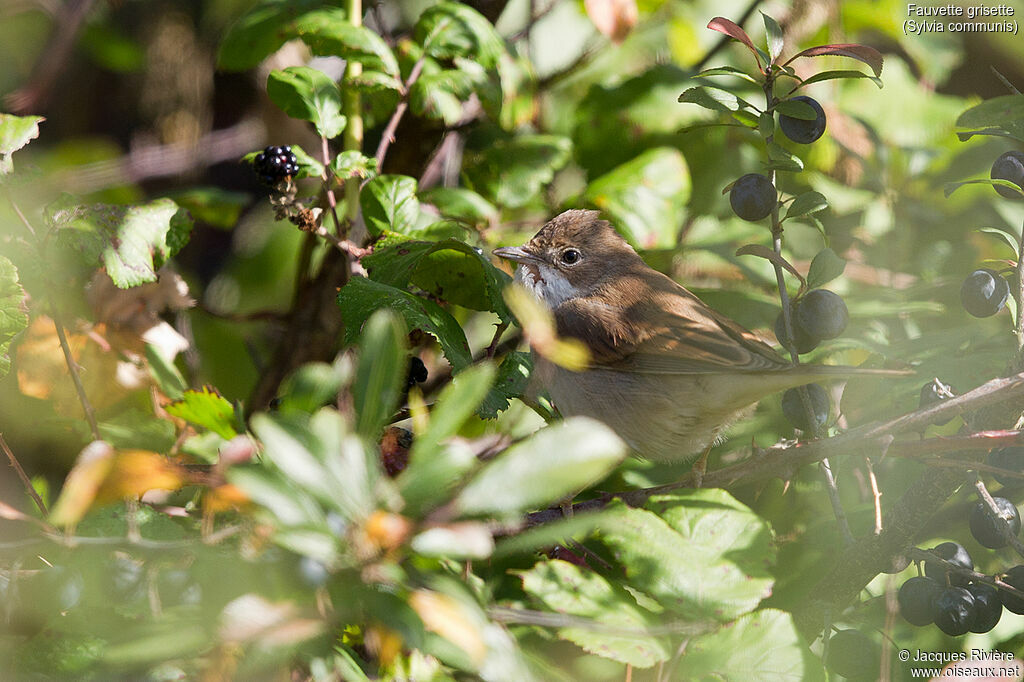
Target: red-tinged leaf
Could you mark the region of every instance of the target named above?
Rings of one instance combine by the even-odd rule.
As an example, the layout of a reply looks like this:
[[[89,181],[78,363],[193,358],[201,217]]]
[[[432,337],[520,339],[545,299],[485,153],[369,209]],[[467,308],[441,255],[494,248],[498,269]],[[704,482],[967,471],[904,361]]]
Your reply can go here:
[[[859,44],[828,44],[809,48],[798,53],[788,60],[787,64],[802,56],[809,57],[829,55],[850,57],[866,64],[871,68],[876,77],[880,76],[883,64],[883,55],[873,48]]]
[[[761,67],[759,52],[746,32],[738,25],[730,20],[720,17],[715,17],[708,23],[707,28],[724,34],[744,44],[754,55],[759,67]]]

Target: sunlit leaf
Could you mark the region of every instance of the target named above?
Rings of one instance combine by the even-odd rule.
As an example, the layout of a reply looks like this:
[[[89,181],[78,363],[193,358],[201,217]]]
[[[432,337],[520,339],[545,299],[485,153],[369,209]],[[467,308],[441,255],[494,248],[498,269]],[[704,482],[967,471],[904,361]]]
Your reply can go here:
[[[765,25],[768,53],[773,64],[781,53],[784,47],[784,42],[783,33],[781,28],[774,18],[763,12],[761,14]]]
[[[472,58],[486,68],[493,68],[505,50],[503,41],[490,22],[477,11],[466,5],[454,2],[441,2],[427,9],[420,16],[413,30],[414,39],[424,48],[424,53],[436,59],[450,59],[458,57]]]
[[[392,311],[380,310],[371,315],[362,331],[359,360],[352,388],[357,419],[356,426],[358,432],[371,439],[377,439],[382,429],[397,408],[408,363],[406,353],[405,330],[401,320]]]
[[[319,134],[332,139],[341,134],[346,125],[346,118],[342,113],[342,103],[341,92],[336,83],[321,71],[309,67],[293,66],[285,69],[272,71],[267,79],[267,93],[275,104],[291,117],[311,122]]]
[[[0,112],[0,176],[13,171],[13,163],[11,156],[14,152],[24,147],[32,140],[37,138],[39,133],[38,124],[46,119],[40,116],[17,116]]]
[[[0,256],[0,379],[9,372],[11,365],[11,358],[8,353],[12,338],[27,327],[28,317],[24,307],[25,293],[19,282],[17,269],[11,261],[4,256]]]
[[[491,513],[505,515],[557,502],[565,496],[583,489],[609,472],[626,455],[626,445],[610,429],[599,422],[584,417],[572,417],[561,423],[544,428],[526,440],[511,447],[489,463],[471,480],[454,501],[454,505],[462,514],[471,515]]]
[[[74,465],[65,480],[59,496],[50,513],[48,520],[53,524],[59,526],[74,526],[85,514],[93,503],[102,484],[114,465],[115,454],[110,445],[102,441],[93,441],[81,451]]]
[[[824,195],[815,191],[808,191],[797,196],[789,206],[784,219],[788,219],[800,217],[824,210],[828,207],[828,202]]]
[[[785,63],[788,64],[800,57],[827,56],[825,55],[850,57],[866,64],[870,67],[876,77],[880,76],[883,64],[883,55],[875,49],[862,44],[830,44],[808,48],[796,54]]]
[[[485,419],[493,418],[509,407],[510,400],[522,396],[527,386],[533,365],[530,354],[525,352],[513,351],[505,356],[500,365],[491,389],[478,410],[478,414]]]
[[[633,29],[637,22],[639,14],[636,0],[585,0],[584,4],[587,14],[599,32],[616,44],[621,44]]]
[[[838,256],[831,248],[825,248],[815,255],[809,267],[806,286],[811,289],[818,288],[840,276],[846,267],[846,261]]]
[[[408,233],[416,225],[420,212],[419,201],[416,194],[418,184],[414,178],[402,175],[383,175],[373,178],[360,193],[360,202],[368,229],[373,236],[386,232]]]
[[[94,266],[103,265],[112,281],[122,289],[157,280],[156,271],[188,241],[192,226],[192,218],[171,199],[158,199],[146,204],[136,205],[120,205],[100,204],[57,209],[51,219],[61,241],[76,250],[85,262]]]
[[[340,8],[326,7],[319,10],[306,13],[295,22],[294,27],[295,35],[305,42],[316,55],[333,56],[362,63],[368,69],[382,71],[392,77],[399,77],[398,64],[391,50],[383,39],[373,31],[363,26],[356,26],[347,20],[345,11]]]
[[[715,17],[708,23],[707,28],[724,34],[744,44],[751,52],[755,56],[759,69],[761,66],[761,58],[762,54],[754,45],[748,34],[736,23],[722,17]]]
[[[207,386],[198,391],[191,390],[185,391],[183,399],[165,407],[167,413],[214,432],[226,439],[231,439],[236,435],[234,406],[214,390]]]
[[[570,160],[572,144],[569,138],[553,135],[521,135],[510,139],[499,140],[482,151],[467,155],[465,172],[472,188],[502,207],[515,208],[527,205],[546,186],[553,180],[555,171],[563,167]]]

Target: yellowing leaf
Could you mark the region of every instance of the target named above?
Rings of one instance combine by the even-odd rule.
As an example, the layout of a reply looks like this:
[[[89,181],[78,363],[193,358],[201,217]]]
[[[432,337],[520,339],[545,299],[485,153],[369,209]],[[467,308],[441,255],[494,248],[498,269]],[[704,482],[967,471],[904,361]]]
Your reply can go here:
[[[96,494],[96,503],[100,504],[118,501],[127,497],[138,496],[152,489],[173,490],[180,488],[186,481],[185,472],[166,457],[155,452],[140,450],[127,450],[118,453],[108,474]]]
[[[114,465],[114,449],[105,441],[94,441],[85,447],[79,455],[74,466],[67,476],[63,487],[49,517],[50,522],[59,526],[68,526],[76,524],[91,506],[103,482]]]
[[[638,19],[638,11],[636,0],[585,0],[586,12],[597,29],[616,44],[622,43],[636,24]]]
[[[520,285],[512,284],[504,290],[505,301],[521,325],[525,337],[536,352],[546,359],[560,366],[573,371],[580,371],[586,368],[590,361],[589,349],[578,339],[564,339],[558,337],[553,316],[539,301]]]
[[[478,626],[455,599],[435,591],[421,589],[414,592],[409,598],[409,604],[417,613],[427,629],[450,641],[468,654],[470,658],[476,665],[480,665],[486,657],[486,646]]]

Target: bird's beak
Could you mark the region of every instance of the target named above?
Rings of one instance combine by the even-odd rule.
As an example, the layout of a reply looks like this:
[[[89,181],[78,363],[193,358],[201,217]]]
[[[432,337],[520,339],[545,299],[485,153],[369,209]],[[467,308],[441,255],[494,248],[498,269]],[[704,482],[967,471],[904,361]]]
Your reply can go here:
[[[524,247],[502,247],[493,250],[493,254],[505,259],[524,264],[529,263],[537,263],[540,259]]]

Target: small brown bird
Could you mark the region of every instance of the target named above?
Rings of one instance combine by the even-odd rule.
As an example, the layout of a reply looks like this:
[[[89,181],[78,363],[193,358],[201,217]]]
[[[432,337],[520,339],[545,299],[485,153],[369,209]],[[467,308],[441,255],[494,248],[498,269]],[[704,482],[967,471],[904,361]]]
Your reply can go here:
[[[900,372],[833,366],[791,364],[742,326],[711,309],[685,288],[649,266],[597,211],[569,210],[552,219],[525,246],[496,248],[495,254],[519,264],[515,277],[553,312],[558,335],[581,340],[590,352],[590,365],[579,373],[557,366],[535,354],[537,373],[563,416],[587,415],[608,424],[642,457],[665,462],[690,462],[718,440],[725,428],[751,411],[761,397],[815,381],[861,374],[904,374]]]

